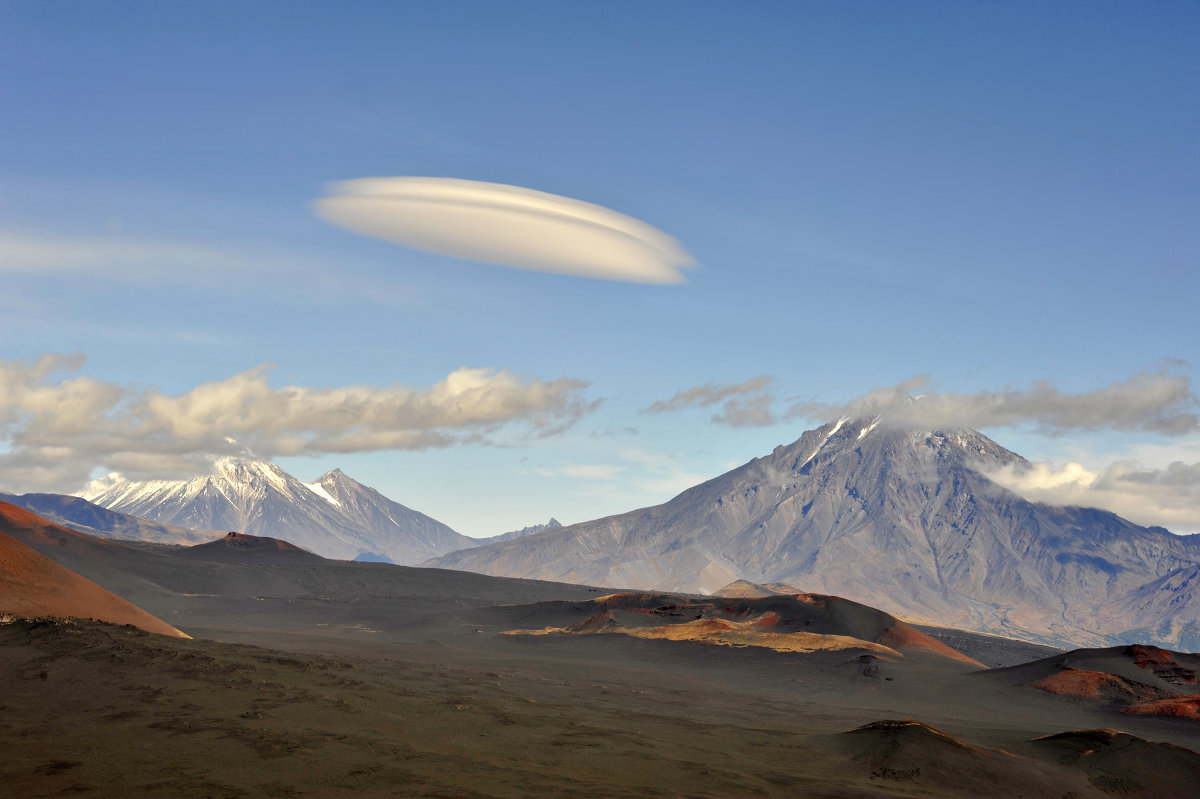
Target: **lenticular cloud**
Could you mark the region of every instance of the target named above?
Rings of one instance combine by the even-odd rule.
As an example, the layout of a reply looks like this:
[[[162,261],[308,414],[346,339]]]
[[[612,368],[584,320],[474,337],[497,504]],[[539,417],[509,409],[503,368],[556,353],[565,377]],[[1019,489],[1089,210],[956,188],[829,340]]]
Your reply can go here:
[[[682,270],[695,262],[676,240],[644,222],[591,203],[511,185],[445,178],[394,177],[357,179],[333,185],[332,195],[315,201],[316,212],[324,219],[348,230],[433,253],[516,268],[635,283],[667,284],[684,282]]]

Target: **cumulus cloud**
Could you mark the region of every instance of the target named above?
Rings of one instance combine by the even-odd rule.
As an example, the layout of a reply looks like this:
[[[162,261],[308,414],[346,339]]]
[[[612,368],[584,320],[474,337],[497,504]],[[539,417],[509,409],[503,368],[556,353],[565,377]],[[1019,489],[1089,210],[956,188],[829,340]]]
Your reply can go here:
[[[516,268],[619,281],[660,284],[684,282],[682,268],[693,265],[693,259],[676,240],[644,222],[591,203],[511,185],[445,178],[411,177],[380,177],[345,181],[331,186],[332,194],[314,203],[317,214],[327,221],[351,231],[433,253]]]
[[[667,400],[658,401],[644,409],[644,413],[662,413],[694,408],[721,406],[720,411],[711,417],[712,421],[736,427],[767,426],[775,422],[771,407],[774,401],[774,396],[770,389],[773,379],[770,375],[762,375],[737,384],[724,384],[710,383],[682,390]]]
[[[0,361],[0,440],[8,451],[0,453],[0,484],[11,490],[75,490],[98,465],[137,478],[185,477],[205,471],[212,456],[249,454],[262,458],[295,455],[441,447],[464,441],[488,442],[495,431],[515,425],[539,435],[562,428],[595,407],[581,396],[585,383],[568,377],[544,381],[501,370],[460,368],[427,389],[403,386],[273,387],[267,382],[272,367],[265,365],[172,396],[150,388],[132,388],[86,376],[64,377],[83,368],[83,356],[45,355],[35,359]]]
[[[796,402],[787,415],[825,421],[842,417],[859,418],[880,416],[886,424],[929,429],[943,427],[1003,427],[1032,424],[1042,433],[1056,434],[1068,431],[1105,430],[1183,435],[1200,430],[1197,396],[1191,391],[1189,379],[1165,368],[1155,372],[1143,372],[1088,392],[1065,392],[1048,381],[1040,381],[1027,389],[1009,389],[962,394],[953,392],[918,394],[929,385],[929,376],[919,376],[894,386],[876,388],[845,403]]]
[[[1164,526],[1176,532],[1200,532],[1200,463],[1187,464],[1178,460],[1161,469],[1144,468],[1135,461],[1120,461],[1099,470],[1091,470],[1079,463],[1071,462],[1058,466],[1049,463],[1013,464],[986,473],[990,479],[1031,500],[1050,504],[1105,508],[1140,524]]]

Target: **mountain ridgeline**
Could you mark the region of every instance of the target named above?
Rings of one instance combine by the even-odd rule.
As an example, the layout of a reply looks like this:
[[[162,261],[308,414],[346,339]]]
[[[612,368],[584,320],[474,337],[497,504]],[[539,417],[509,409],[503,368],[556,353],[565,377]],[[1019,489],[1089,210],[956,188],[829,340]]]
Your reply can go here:
[[[1056,645],[1097,645],[1127,638],[1184,649],[1200,648],[1200,606],[1188,578],[1200,564],[1200,540],[1140,526],[1102,510],[1034,504],[988,480],[987,471],[1023,460],[974,430],[919,432],[891,429],[872,420],[844,420],[805,433],[799,440],[685,492],[662,505],[457,552],[430,561],[427,565],[491,574],[654,590],[711,593],[736,580],[796,585],[805,591],[843,595],[914,620],[1034,639]]]
[[[436,520],[393,501],[335,469],[311,484],[303,483],[269,462],[219,459],[211,475],[184,481],[131,481],[112,475],[91,483],[81,496],[104,508],[160,523],[198,530],[224,530],[282,539],[328,558],[382,560],[407,565],[479,543]]]
[[[0,492],[0,500],[25,509],[43,518],[71,529],[100,537],[173,544],[193,544],[211,541],[217,536],[213,533],[154,523],[135,516],[107,509],[77,496],[42,493],[16,495]]]

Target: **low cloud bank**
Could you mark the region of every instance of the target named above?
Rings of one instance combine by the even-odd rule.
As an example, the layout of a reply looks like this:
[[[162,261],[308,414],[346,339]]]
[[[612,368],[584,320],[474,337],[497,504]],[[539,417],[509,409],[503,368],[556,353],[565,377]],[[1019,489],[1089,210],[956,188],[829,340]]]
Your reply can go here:
[[[1015,464],[986,474],[989,478],[1030,500],[1055,505],[1102,507],[1140,524],[1164,526],[1178,533],[1200,533],[1200,463],[1173,462],[1164,469],[1147,469],[1132,461],[1119,461],[1100,471],[1093,471],[1074,461],[1057,467],[1049,463]]]
[[[511,185],[457,179],[418,177],[373,177],[334,184],[331,195],[313,203],[317,214],[327,221],[351,231],[428,252],[497,265],[583,277],[639,283],[664,284],[685,282],[681,269],[693,265],[693,259],[674,238],[639,220],[591,203]]]
[[[796,401],[781,415],[774,411],[773,378],[765,374],[737,384],[709,383],[681,390],[667,400],[658,401],[643,410],[647,413],[661,413],[721,405],[721,411],[711,417],[712,421],[737,427],[766,426],[788,419],[805,419],[821,423],[843,418],[880,418],[881,424],[918,429],[1011,427],[1031,424],[1042,434],[1103,430],[1183,435],[1200,431],[1199,404],[1188,379],[1165,368],[1154,372],[1143,372],[1088,392],[1066,392],[1047,380],[1037,381],[1031,388],[965,393],[929,391],[930,376],[919,375],[895,385],[876,388],[842,403]]]
[[[1186,376],[1173,374],[1166,368],[1155,372],[1143,372],[1088,392],[1064,392],[1043,379],[1028,389],[1009,389],[962,394],[952,392],[919,394],[929,383],[929,376],[917,376],[895,386],[876,388],[845,403],[795,402],[788,411],[787,416],[827,421],[843,417],[858,418],[880,417],[883,424],[924,429],[958,427],[981,428],[1032,424],[1043,434],[1105,430],[1183,435],[1200,430],[1197,399]]]
[[[1184,441],[1200,432],[1199,404],[1188,379],[1166,367],[1083,392],[1067,392],[1048,381],[1038,381],[1028,388],[964,393],[929,391],[930,377],[921,375],[892,386],[878,387],[842,403],[798,401],[781,414],[774,412],[773,379],[765,375],[737,384],[706,384],[679,391],[669,399],[653,403],[644,412],[659,413],[720,406],[710,421],[735,426],[767,426],[782,420],[802,418],[819,424],[843,418],[878,418],[881,425],[902,429],[997,428],[1029,426],[1047,436],[1111,431],[1168,435]],[[1146,468],[1133,460],[1122,460],[1098,470],[1074,462],[1059,466],[1044,463],[1015,465],[987,474],[992,480],[1031,500],[1050,504],[1105,508],[1140,524],[1164,526],[1178,533],[1200,532],[1200,463],[1171,462],[1166,468]]]
[[[309,454],[422,449],[467,442],[488,442],[495,431],[517,425],[534,434],[550,434],[572,423],[595,407],[581,395],[588,383],[570,378],[544,380],[517,375],[505,370],[460,368],[427,389],[403,386],[271,387],[267,381],[272,367],[267,364],[172,396],[150,388],[137,389],[85,376],[63,377],[83,369],[84,356],[44,355],[36,359],[0,361],[0,446],[0,486],[10,490],[76,490],[97,466],[138,479],[188,477],[206,471],[211,457],[249,454],[261,458]]]

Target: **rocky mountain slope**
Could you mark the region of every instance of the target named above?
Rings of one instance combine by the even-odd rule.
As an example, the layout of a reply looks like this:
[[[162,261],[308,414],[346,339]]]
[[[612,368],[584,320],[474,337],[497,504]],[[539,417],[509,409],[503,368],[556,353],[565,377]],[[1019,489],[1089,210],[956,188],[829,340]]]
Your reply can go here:
[[[177,526],[158,524],[131,515],[109,510],[77,496],[42,493],[15,495],[0,492],[0,500],[21,507],[55,523],[72,529],[101,537],[175,544],[197,544],[214,540],[218,535],[211,532],[193,530]]]
[[[477,540],[458,533],[430,517],[391,500],[372,488],[367,487],[347,476],[339,469],[334,469],[307,486],[334,503],[342,516],[363,529],[403,536],[407,550],[401,560],[382,549],[374,552],[396,563],[413,564],[435,555],[430,554],[423,557],[424,553],[443,553],[457,549],[477,545]]]
[[[476,540],[460,535],[444,524],[393,501],[335,470],[307,485],[271,463],[227,458],[215,461],[213,474],[186,481],[130,481],[114,474],[93,482],[82,493],[83,498],[103,507],[163,524],[202,530],[232,531],[284,539],[327,558],[386,560],[400,564],[412,564],[457,549],[474,545]]]
[[[1180,638],[1171,634],[1200,616],[1200,603],[1191,600],[1174,606],[1175,623],[1166,627],[1120,609],[1136,592],[1175,571],[1200,564],[1200,541],[1140,526],[1101,510],[1033,504],[987,479],[987,471],[1022,459],[979,433],[967,430],[920,432],[892,429],[873,420],[845,420],[806,432],[798,441],[687,491],[665,504],[443,556],[428,565],[486,573],[645,589],[711,593],[735,580],[796,585],[806,591],[843,595],[911,619],[1071,646],[1105,644],[1129,630],[1132,638],[1179,648]],[[1109,612],[1100,625],[1097,608]]]

